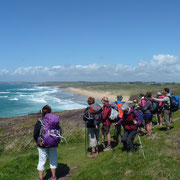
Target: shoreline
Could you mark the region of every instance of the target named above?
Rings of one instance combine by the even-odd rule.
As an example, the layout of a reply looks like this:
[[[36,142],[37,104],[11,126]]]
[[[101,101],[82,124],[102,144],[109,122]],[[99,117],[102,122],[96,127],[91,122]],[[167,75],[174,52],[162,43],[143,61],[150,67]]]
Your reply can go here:
[[[96,100],[100,100],[103,98],[101,97],[107,96],[110,102],[112,102],[116,101],[116,96],[118,96],[111,93],[112,92],[96,91],[85,90],[78,88],[68,87],[64,89],[65,92],[69,92],[82,96],[87,97],[87,98],[91,96],[95,98]],[[126,103],[131,103],[131,101],[129,101],[130,96],[123,96],[123,101],[128,102]]]

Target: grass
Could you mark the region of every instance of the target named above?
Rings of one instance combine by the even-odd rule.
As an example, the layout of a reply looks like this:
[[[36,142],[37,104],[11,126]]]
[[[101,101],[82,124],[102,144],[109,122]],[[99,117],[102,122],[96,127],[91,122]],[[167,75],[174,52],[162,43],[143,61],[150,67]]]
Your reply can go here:
[[[146,159],[144,159],[141,152],[140,147],[138,147],[138,151],[131,155],[121,151],[122,144],[115,148],[111,152],[101,153],[97,159],[91,162],[88,166],[84,166],[72,179],[115,179],[119,180],[120,179],[180,179],[180,161],[179,157],[180,151],[179,147],[180,143],[180,139],[178,138],[180,134],[179,130],[180,126],[180,121],[175,122],[175,126],[171,131],[167,132],[163,131],[160,129],[156,129],[154,132],[154,139],[148,139],[145,137],[141,137],[142,142],[145,153]],[[137,137],[135,140],[135,144],[139,144]]]
[[[180,119],[174,123],[174,127],[169,131],[163,131],[163,128],[158,128],[153,130],[154,135],[152,139],[141,135],[141,139],[145,153],[146,159],[143,158],[138,139],[136,136],[135,143],[138,149],[132,156],[126,152],[122,152],[122,144],[115,147],[112,151],[106,152],[101,152],[96,159],[88,159],[85,154],[83,136],[85,131],[80,127],[72,129],[66,124],[63,125],[66,133],[66,127],[70,130],[67,138],[70,143],[68,144],[60,144],[58,150],[58,158],[59,166],[57,170],[58,177],[62,177],[68,174],[70,179],[87,180],[102,179],[106,180],[135,179],[139,180],[142,179],[169,179],[175,180],[180,179],[180,130]],[[30,138],[32,141],[32,135],[27,137],[20,137],[23,139],[17,139],[12,150],[5,150],[0,156],[0,180],[9,180],[11,179],[16,180],[23,179],[32,180],[37,178],[37,172],[36,168],[38,161],[38,155],[35,143],[31,141],[27,143]],[[50,172],[48,163],[46,163],[46,179],[50,177]],[[177,112],[173,115],[179,117],[180,112]],[[26,146],[21,142],[26,142],[26,144],[32,144]]]

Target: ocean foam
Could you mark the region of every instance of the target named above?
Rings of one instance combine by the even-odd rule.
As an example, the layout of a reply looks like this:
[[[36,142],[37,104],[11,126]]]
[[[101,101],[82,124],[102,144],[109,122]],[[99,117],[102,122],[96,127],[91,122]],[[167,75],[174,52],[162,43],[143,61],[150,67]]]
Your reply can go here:
[[[16,98],[13,98],[8,100],[17,101],[20,99]]]
[[[7,98],[9,96],[0,96],[0,98]]]
[[[33,95],[32,95],[30,99],[28,99],[28,100],[40,103],[47,103],[47,102],[44,97],[37,97]]]
[[[9,94],[11,92],[0,92],[0,94]]]

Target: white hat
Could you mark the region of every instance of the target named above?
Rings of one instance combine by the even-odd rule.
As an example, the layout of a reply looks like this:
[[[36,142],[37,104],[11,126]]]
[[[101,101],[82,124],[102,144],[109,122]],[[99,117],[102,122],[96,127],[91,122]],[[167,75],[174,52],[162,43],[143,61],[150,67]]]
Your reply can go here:
[[[162,95],[161,92],[157,92],[158,97],[159,96]]]

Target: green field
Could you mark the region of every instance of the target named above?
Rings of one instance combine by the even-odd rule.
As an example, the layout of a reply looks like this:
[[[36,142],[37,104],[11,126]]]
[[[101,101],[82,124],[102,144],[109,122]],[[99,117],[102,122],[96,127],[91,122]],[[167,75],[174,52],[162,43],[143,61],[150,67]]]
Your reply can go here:
[[[135,143],[137,147],[137,151],[132,155],[126,152],[122,152],[122,144],[120,144],[108,152],[100,152],[98,157],[95,159],[90,159],[85,155],[84,136],[84,128],[80,126],[74,127],[74,124],[68,123],[70,124],[63,123],[64,136],[68,138],[69,144],[60,144],[58,150],[58,160],[59,166],[57,170],[57,174],[58,178],[66,176],[71,179],[76,179],[78,180],[83,179],[87,180],[102,179],[106,180],[135,179],[139,180],[150,179],[176,180],[180,179],[180,119],[175,121],[173,127],[170,131],[164,131],[163,127],[153,129],[153,138],[148,138],[144,136],[141,136],[143,146],[145,153],[146,159],[143,158],[138,139],[136,136]],[[32,138],[32,132],[30,134],[22,137],[11,139],[1,144],[0,167],[0,179],[3,180],[33,180],[38,178],[36,167],[38,162],[38,156],[35,143]],[[46,167],[45,179],[50,178],[50,170],[47,162]],[[33,124],[26,123],[25,126],[29,125],[29,128],[33,129]],[[179,111],[173,115],[177,117],[180,117],[180,113]],[[113,133],[113,125],[112,127],[112,135]],[[22,123],[20,128],[23,128]],[[8,146],[12,145],[12,147]]]

